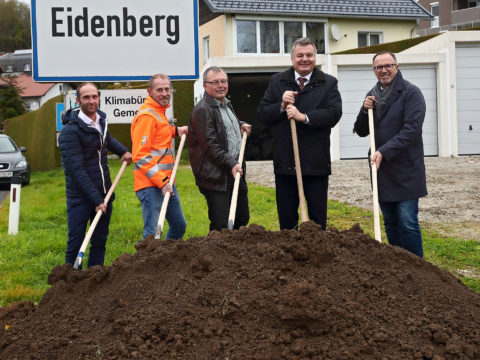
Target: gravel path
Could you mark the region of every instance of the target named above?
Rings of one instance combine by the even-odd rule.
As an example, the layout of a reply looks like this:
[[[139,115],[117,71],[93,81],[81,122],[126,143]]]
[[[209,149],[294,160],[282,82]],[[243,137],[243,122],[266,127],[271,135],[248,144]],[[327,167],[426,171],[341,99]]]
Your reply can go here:
[[[454,158],[429,157],[425,158],[427,173],[427,188],[429,192],[428,196],[420,200],[420,207],[419,218],[422,225],[433,229],[445,236],[456,236],[462,238],[480,240],[480,156],[463,156]],[[366,158],[361,160],[344,160],[332,162],[332,175],[329,182],[329,198],[341,201],[370,210],[372,206],[372,199],[368,167]],[[248,181],[271,187],[274,187],[273,165],[271,161],[262,161],[258,162],[247,162],[247,177]]]

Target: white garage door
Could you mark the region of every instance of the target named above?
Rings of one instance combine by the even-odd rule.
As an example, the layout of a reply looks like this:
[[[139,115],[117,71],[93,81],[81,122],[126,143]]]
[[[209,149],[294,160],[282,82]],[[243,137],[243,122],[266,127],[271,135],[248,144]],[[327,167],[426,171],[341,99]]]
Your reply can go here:
[[[363,158],[367,157],[368,150],[370,145],[369,141],[369,137],[361,138],[356,134],[353,133],[353,126],[366,94],[376,83],[376,79],[371,67],[339,67],[338,71],[339,89],[342,95],[343,107],[343,114],[339,123],[340,137],[340,159]],[[438,129],[437,104],[436,67],[427,65],[418,65],[414,66],[406,65],[400,65],[400,69],[404,78],[420,88],[425,98],[427,111],[423,127],[424,154],[428,156],[438,156]]]
[[[460,155],[475,154],[480,154],[480,52],[480,44],[475,44],[463,45],[457,44],[456,51],[456,69],[457,99],[457,118],[458,140],[458,152]]]

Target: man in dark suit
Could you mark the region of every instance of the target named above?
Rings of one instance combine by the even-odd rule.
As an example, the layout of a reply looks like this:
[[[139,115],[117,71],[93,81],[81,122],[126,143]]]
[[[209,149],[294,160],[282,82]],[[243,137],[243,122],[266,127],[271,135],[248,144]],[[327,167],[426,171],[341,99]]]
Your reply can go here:
[[[292,229],[298,227],[298,212],[299,200],[290,123],[290,118],[295,120],[303,185],[310,219],[326,229],[327,208],[328,177],[331,173],[330,144],[331,129],[338,123],[342,114],[342,106],[341,97],[337,87],[337,79],[316,69],[316,47],[309,38],[300,38],[294,42],[291,53],[292,67],[285,71],[272,76],[267,90],[257,110],[259,118],[267,125],[274,128],[274,166],[278,217],[281,229]]]
[[[368,109],[373,109],[374,113],[375,142],[377,150],[370,157],[371,166],[375,165],[377,169],[378,181],[379,201],[383,216],[385,229],[389,243],[403,248],[423,258],[422,236],[418,220],[418,199],[427,195],[422,134],[422,126],[424,121],[426,109],[425,100],[420,90],[414,85],[403,79],[394,54],[387,52],[380,52],[373,57],[373,69],[378,81],[372,90],[368,92],[354,126],[354,131],[361,137],[369,135],[368,118]]]

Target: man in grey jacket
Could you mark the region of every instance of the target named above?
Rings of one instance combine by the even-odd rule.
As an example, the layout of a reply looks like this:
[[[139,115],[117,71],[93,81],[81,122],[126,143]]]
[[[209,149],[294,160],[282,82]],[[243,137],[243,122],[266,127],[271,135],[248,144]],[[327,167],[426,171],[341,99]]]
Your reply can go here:
[[[225,72],[219,67],[210,67],[203,73],[203,86],[205,90],[203,98],[195,107],[190,116],[188,134],[188,146],[190,161],[199,191],[206,197],[210,222],[210,230],[219,230],[227,227],[229,211],[235,177],[238,172],[242,175],[239,188],[234,230],[247,224],[249,220],[249,213],[247,191],[247,185],[245,179],[245,164],[239,164],[238,160],[242,139],[242,133],[246,132],[249,136],[252,126],[244,122],[239,121],[230,102],[226,97],[228,90],[228,78]]]

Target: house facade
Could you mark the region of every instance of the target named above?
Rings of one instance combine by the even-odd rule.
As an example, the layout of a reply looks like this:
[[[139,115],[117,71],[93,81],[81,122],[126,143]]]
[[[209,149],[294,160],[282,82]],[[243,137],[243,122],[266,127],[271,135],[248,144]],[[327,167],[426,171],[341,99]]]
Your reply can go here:
[[[216,0],[199,0],[199,16],[200,66],[204,65],[210,57],[261,55],[259,56],[288,55],[294,40],[300,37],[307,36],[315,42],[319,54],[333,53],[353,48],[400,40],[416,36],[417,19],[431,19],[430,14],[413,0],[366,1],[349,0],[341,2],[323,1],[256,1],[249,0],[240,2]]]
[[[17,50],[12,53],[6,53],[2,56],[0,56],[0,67],[4,73],[24,73],[31,76],[32,74],[32,52],[31,48],[26,50]]]
[[[239,117],[253,125],[252,134],[249,139],[249,145],[245,155],[248,160],[266,160],[272,158],[273,140],[271,130],[258,121],[256,114],[257,106],[265,91],[272,74],[286,69],[291,66],[290,53],[292,45],[296,38],[307,36],[317,45],[317,64],[323,71],[331,73],[334,67],[332,53],[354,48],[401,40],[416,36],[418,19],[430,19],[431,15],[413,0],[398,0],[364,1],[354,0],[338,1],[320,0],[316,1],[258,0],[233,1],[229,0],[199,0],[199,32],[200,66],[201,70],[213,65],[221,66],[229,74],[229,96]],[[194,91],[196,102],[203,96],[202,81],[196,81]]]
[[[419,0],[418,3],[426,9],[430,11],[434,17],[430,20],[426,19],[421,19],[418,28],[418,34],[421,36],[452,30],[466,29],[480,26],[480,0]]]
[[[39,109],[45,103],[52,98],[63,94],[67,92],[71,89],[70,85],[62,83],[39,83],[34,81],[32,75],[32,49],[25,50],[17,50],[12,53],[7,53],[0,57],[0,67],[2,76],[11,76],[15,77],[17,86],[21,89],[20,96],[28,112]],[[0,85],[3,82],[0,76]]]

